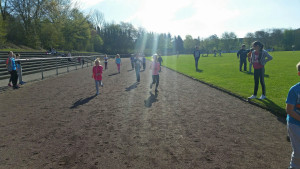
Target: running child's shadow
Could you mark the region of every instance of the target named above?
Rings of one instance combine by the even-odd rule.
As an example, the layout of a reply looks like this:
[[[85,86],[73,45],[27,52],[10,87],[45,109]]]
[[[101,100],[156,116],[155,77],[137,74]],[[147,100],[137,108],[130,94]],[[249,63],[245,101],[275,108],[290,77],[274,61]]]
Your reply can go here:
[[[135,83],[125,89],[125,91],[130,91],[136,88],[137,88],[137,87],[139,83],[137,82],[135,82]]]
[[[120,73],[115,73],[108,75],[109,76],[113,76],[118,74]]]
[[[144,100],[144,103],[145,107],[151,108],[149,107],[151,107],[153,103],[158,101],[157,96],[158,96],[158,92],[154,92],[156,93],[154,95],[151,91],[150,93],[149,91],[150,95],[147,100]]]
[[[73,104],[74,105],[69,108],[72,109],[76,108],[81,105],[83,105],[87,103],[91,100],[97,96],[95,95],[88,97],[84,99],[82,99],[82,98],[77,101]]]

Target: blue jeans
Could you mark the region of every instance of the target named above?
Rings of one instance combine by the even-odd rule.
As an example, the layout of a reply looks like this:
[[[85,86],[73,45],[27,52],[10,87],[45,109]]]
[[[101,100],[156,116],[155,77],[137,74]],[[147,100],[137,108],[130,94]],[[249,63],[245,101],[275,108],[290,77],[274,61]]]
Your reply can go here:
[[[140,68],[138,67],[135,68],[137,81],[138,83],[140,80]]]
[[[198,68],[198,62],[200,57],[194,57],[195,59],[195,66],[197,70]]]
[[[97,94],[99,94],[99,86],[102,85],[102,81],[100,80],[95,80],[96,90]]]
[[[300,126],[298,125],[292,124],[288,122],[287,121],[287,125],[288,133],[290,138],[292,149],[293,151],[291,155],[290,168],[292,168],[299,169],[300,167]]]

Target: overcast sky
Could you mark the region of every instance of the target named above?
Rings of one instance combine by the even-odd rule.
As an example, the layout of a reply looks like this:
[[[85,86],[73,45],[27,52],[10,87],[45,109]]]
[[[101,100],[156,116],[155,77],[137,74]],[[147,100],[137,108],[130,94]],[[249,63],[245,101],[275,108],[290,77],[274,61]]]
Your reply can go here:
[[[184,38],[187,35],[191,35],[195,38],[198,37],[205,38],[216,33],[220,38],[223,32],[235,32],[238,37],[244,37],[249,32],[254,32],[261,29],[278,28],[291,28],[293,29],[300,28],[300,0],[72,0],[73,2],[77,1],[80,5],[81,11],[88,13],[90,10],[97,9],[103,13],[106,21],[118,23],[122,21],[131,23],[136,27],[144,27],[147,31],[151,31],[159,33],[166,33],[170,32],[173,35],[180,35]]]

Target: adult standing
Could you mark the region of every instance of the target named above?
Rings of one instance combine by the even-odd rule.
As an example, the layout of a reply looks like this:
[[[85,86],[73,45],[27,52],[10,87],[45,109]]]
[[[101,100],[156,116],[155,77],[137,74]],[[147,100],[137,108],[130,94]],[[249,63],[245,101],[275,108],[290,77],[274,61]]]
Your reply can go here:
[[[253,46],[254,51],[252,52],[251,59],[251,63],[253,64],[254,72],[254,80],[255,84],[254,89],[254,93],[252,96],[248,97],[248,99],[252,99],[256,98],[258,89],[259,81],[260,81],[262,88],[262,94],[260,98],[262,100],[266,98],[265,81],[264,83],[265,64],[273,58],[271,55],[269,55],[267,51],[263,49],[264,45],[260,42],[259,41],[255,41],[252,46]]]
[[[240,58],[240,61],[239,70],[242,71],[242,67],[244,64],[244,71],[247,71],[247,55],[250,51],[251,50],[246,50],[245,48],[245,44],[243,44],[241,49],[237,52],[237,58]]]
[[[196,72],[198,69],[198,62],[200,57],[201,51],[200,52],[199,47],[196,47],[195,51],[193,52],[194,60],[195,58],[195,62]]]

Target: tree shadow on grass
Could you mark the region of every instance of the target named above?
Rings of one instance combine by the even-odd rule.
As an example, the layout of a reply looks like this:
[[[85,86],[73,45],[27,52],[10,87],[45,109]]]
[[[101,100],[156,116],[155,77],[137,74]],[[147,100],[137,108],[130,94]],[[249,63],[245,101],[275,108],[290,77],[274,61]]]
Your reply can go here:
[[[135,83],[125,89],[125,91],[130,91],[136,88],[137,88],[137,87],[139,83],[137,82],[135,82]]]
[[[269,107],[273,110],[271,111],[270,112],[276,116],[277,116],[277,120],[284,124],[286,124],[286,119],[285,112],[286,112],[284,108],[282,108],[276,104],[271,100],[267,98],[263,100],[260,101],[267,107]]]
[[[88,97],[84,99],[82,99],[82,98],[77,101],[73,104],[74,105],[69,108],[72,109],[76,108],[81,105],[83,105],[87,103],[91,100],[97,96],[95,95]]]
[[[157,96],[158,96],[158,92],[154,92],[156,93],[154,95],[151,91],[150,93],[149,91],[150,95],[147,100],[144,100],[144,103],[145,107],[151,108],[149,107],[151,107],[153,103],[158,101]]]

